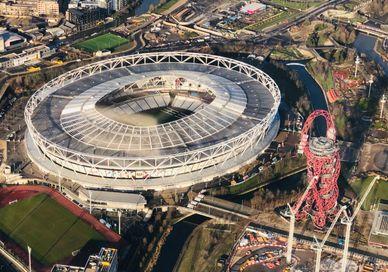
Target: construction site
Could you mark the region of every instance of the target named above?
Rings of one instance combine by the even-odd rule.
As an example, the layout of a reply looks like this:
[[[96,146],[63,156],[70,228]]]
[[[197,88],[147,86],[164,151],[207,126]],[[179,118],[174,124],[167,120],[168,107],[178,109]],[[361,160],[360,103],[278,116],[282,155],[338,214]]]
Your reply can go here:
[[[279,233],[264,229],[259,226],[254,224],[250,224],[240,237],[235,245],[228,269],[228,271],[239,272],[245,271],[250,272],[257,271],[261,271],[265,272],[270,271],[291,271],[291,267],[287,263],[286,259],[283,254],[286,252],[287,240],[287,236]],[[292,267],[293,271],[304,271],[308,272],[313,271],[316,264],[315,259],[318,253],[313,249],[315,245],[312,239],[308,240],[298,236],[297,242],[294,245],[294,250],[292,256]],[[352,254],[347,261],[347,272],[368,271],[386,271],[387,266],[383,261],[360,254]],[[328,272],[331,271],[341,271],[342,263],[342,250],[330,245],[325,245],[325,252],[321,255],[320,266],[320,271]]]

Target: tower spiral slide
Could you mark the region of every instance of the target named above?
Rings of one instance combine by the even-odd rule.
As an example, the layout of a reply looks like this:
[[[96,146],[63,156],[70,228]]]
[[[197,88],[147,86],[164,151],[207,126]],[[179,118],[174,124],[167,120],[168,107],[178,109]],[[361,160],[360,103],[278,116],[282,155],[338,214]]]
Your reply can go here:
[[[323,229],[327,221],[330,221],[335,216],[337,207],[338,189],[337,181],[340,173],[340,161],[339,150],[336,144],[336,130],[332,119],[329,113],[324,110],[316,110],[308,117],[303,127],[301,134],[301,140],[298,152],[305,154],[307,161],[307,179],[310,186],[301,206],[297,211],[296,216],[296,220],[303,220],[310,214],[316,228]],[[314,120],[320,116],[326,120],[326,136],[314,137],[309,137],[309,133],[313,126]]]

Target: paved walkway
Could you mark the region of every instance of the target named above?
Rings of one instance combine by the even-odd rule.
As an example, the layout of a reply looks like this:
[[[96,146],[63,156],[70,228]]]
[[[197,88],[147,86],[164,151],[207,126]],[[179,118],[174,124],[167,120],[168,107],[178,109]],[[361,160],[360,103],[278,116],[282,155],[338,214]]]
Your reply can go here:
[[[374,171],[378,171],[388,175],[388,144],[364,144],[362,151],[361,150],[359,169],[361,172]]]

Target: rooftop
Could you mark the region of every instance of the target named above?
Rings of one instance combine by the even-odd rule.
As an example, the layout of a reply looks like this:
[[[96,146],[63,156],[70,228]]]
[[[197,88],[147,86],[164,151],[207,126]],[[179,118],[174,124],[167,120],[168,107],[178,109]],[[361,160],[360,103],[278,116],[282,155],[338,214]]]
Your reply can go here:
[[[84,271],[87,272],[102,272],[109,271],[110,268],[115,257],[116,259],[117,257],[117,249],[109,248],[102,248],[99,254],[97,255],[90,256],[85,266]]]
[[[274,104],[274,100],[270,92],[262,85],[243,74],[226,69],[197,64],[167,63],[146,64],[128,68],[120,68],[81,79],[58,89],[43,101],[33,117],[33,122],[38,131],[46,138],[64,147],[98,155],[124,157],[135,157],[164,155],[187,151],[209,146],[235,137],[257,125],[271,110]],[[126,86],[134,83],[139,84],[146,84],[159,76],[172,77],[181,77],[201,82],[203,88],[207,88],[214,92],[216,99],[202,108],[200,101],[192,97],[176,96],[173,101],[167,92],[160,91],[156,96],[146,96],[139,99],[113,105],[113,110],[117,116],[124,116],[174,103],[176,107],[195,111],[191,115],[166,124],[144,127],[135,126],[116,121],[95,106],[105,95],[113,95],[118,96],[123,94],[112,92],[118,88],[128,90]],[[132,92],[139,91],[133,88]]]
[[[104,191],[88,190],[84,189],[80,191],[86,196],[89,196],[89,193],[91,193],[91,197],[93,201],[110,202],[116,202],[129,203],[144,204],[144,206],[147,202],[145,198],[140,194],[136,194],[117,192],[108,191]]]

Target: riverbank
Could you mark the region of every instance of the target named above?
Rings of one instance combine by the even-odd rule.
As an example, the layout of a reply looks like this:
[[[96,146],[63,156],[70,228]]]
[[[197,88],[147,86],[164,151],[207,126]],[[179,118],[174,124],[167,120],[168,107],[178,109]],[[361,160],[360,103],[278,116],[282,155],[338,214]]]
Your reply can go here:
[[[383,59],[379,53],[375,51],[375,46],[377,39],[374,37],[366,35],[367,34],[360,33],[356,38],[356,39],[353,46],[358,51],[356,52],[365,54],[368,59],[371,60],[375,61],[377,65],[379,65],[384,72],[384,76],[388,76],[388,62]]]
[[[217,262],[224,254],[228,254],[232,249],[236,237],[243,228],[243,226],[233,225],[222,225],[212,224],[210,221],[197,227],[188,238],[181,255],[173,271],[174,272],[187,271],[194,272],[211,271],[215,272],[222,271],[222,267],[217,267]]]
[[[198,215],[193,215],[173,225],[173,228],[169,235],[168,235],[164,245],[161,250],[158,260],[152,271],[155,272],[169,272],[173,271],[176,262],[180,254],[187,239],[197,226],[208,220],[208,218]]]
[[[298,74],[300,80],[302,80],[307,90],[311,105],[313,110],[319,110],[319,109],[328,111],[328,105],[326,96],[325,92],[315,79],[314,79],[305,66],[297,63],[295,64],[291,63],[287,65],[287,66]],[[323,136],[326,132],[326,124],[324,119],[318,118],[314,123],[314,129],[317,131],[319,136]]]
[[[215,188],[210,190],[210,194],[217,196],[218,195],[243,195],[261,188],[266,186],[277,181],[293,175],[304,171],[306,168],[306,163],[305,158],[296,156],[296,157],[285,158],[271,166],[265,169],[260,172],[254,174],[246,180],[238,184],[226,187],[227,188]]]

